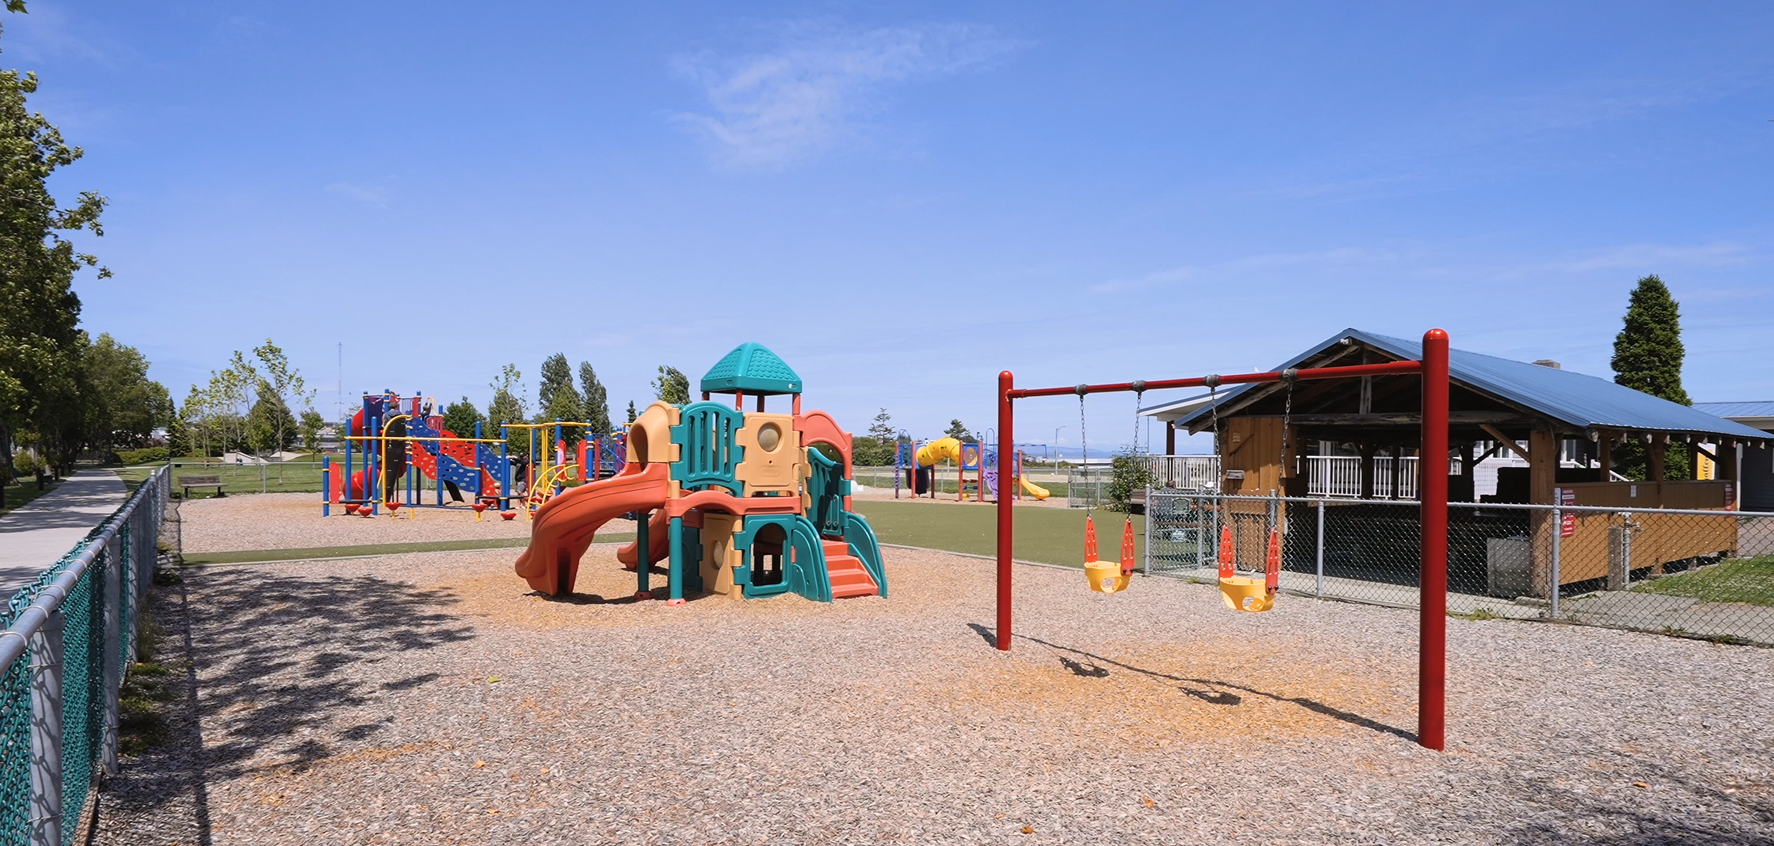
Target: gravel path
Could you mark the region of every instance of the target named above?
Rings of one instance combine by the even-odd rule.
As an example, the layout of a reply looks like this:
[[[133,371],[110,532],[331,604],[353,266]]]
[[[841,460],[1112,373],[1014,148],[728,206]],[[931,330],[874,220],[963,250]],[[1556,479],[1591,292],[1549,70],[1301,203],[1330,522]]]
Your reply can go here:
[[[331,517],[322,517],[318,494],[304,493],[238,495],[185,501],[179,506],[183,529],[183,552],[192,553],[273,549],[304,549],[317,547],[496,538],[528,538],[530,525],[521,514],[509,523],[491,512],[478,521],[467,507],[447,510],[429,509],[401,509],[397,518],[384,509],[380,516],[369,518],[348,515],[336,504]],[[631,524],[620,522],[612,525],[612,531],[625,531]]]
[[[1142,578],[1124,595],[1089,594],[1075,571],[1018,567],[1018,640],[1010,655],[989,649],[991,563],[932,552],[887,550],[892,596],[818,605],[791,596],[756,602],[557,602],[524,593],[509,550],[189,569],[159,596],[170,652],[189,626],[194,699],[175,723],[175,743],[131,760],[104,791],[97,844],[640,843],[1769,843],[1774,829],[1774,652],[1600,629],[1457,619],[1450,622],[1449,753],[1414,746],[1415,616],[1409,612],[1288,597],[1268,615],[1230,613],[1209,587]],[[615,598],[633,589],[608,544],[590,550],[579,589]]]

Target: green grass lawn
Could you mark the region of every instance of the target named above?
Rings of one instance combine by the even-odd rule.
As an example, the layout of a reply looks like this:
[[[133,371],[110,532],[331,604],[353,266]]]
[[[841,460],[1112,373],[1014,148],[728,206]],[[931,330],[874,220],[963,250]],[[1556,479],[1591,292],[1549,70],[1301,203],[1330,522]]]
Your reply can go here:
[[[1635,591],[1690,597],[1709,602],[1735,602],[1774,607],[1774,555],[1749,559],[1734,559],[1688,572],[1664,577],[1633,587]]]
[[[881,542],[991,556],[995,551],[996,507],[951,505],[926,502],[854,501],[854,508],[868,520]],[[1020,507],[1015,509],[1016,544],[1013,557],[1023,560],[1082,568],[1084,538],[1085,512],[1079,509]],[[1119,558],[1120,539],[1124,520],[1120,513],[1095,511],[1100,557],[1110,560]],[[1144,516],[1133,516],[1137,562],[1143,550]]]
[[[42,490],[38,490],[35,479],[23,479],[21,484],[6,485],[0,493],[0,512],[9,511],[17,508],[46,493],[55,489],[61,482],[55,481],[47,483]]]
[[[183,495],[176,481],[181,475],[218,475],[226,493],[295,492],[321,492],[321,468],[318,463],[284,464],[274,463],[263,466],[205,463],[194,460],[187,462],[174,461],[172,474],[175,495]],[[163,465],[142,465],[118,468],[116,472],[132,490]],[[193,498],[213,496],[212,489],[193,491]]]

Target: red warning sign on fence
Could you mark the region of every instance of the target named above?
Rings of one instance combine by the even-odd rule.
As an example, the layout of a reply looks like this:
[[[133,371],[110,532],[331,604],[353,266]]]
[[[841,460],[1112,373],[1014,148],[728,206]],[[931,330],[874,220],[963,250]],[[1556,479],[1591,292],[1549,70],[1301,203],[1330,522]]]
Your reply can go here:
[[[1567,511],[1561,514],[1560,538],[1569,538],[1574,535],[1576,526],[1576,514]],[[1575,506],[1575,489],[1558,488],[1554,490],[1556,500],[1561,507]]]

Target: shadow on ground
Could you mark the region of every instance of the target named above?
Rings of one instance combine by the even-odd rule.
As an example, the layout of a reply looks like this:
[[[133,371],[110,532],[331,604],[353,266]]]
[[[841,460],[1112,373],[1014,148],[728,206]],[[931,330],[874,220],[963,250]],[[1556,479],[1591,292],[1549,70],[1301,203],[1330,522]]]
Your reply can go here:
[[[1056,656],[1063,667],[1080,677],[1107,678],[1114,667],[1155,678],[1178,683],[1181,693],[1211,704],[1231,706],[1241,703],[1243,698],[1233,691],[1292,704],[1348,724],[1415,742],[1415,733],[1357,714],[1332,707],[1311,698],[1284,696],[1242,684],[1212,679],[1191,678],[1163,673],[1029,636],[1012,634],[1013,638],[1042,646],[1065,654]],[[989,644],[996,645],[996,635],[990,628],[971,622],[968,626]]]
[[[424,651],[474,637],[473,629],[447,610],[460,600],[448,589],[419,587],[366,575],[353,578],[313,578],[242,568],[181,568],[183,582],[158,588],[153,600],[165,635],[158,660],[181,671],[184,696],[168,708],[166,742],[125,763],[121,774],[107,781],[89,843],[134,843],[147,834],[171,842],[211,843],[206,785],[267,768],[265,752],[275,769],[301,771],[328,757],[337,745],[367,740],[386,727],[386,720],[339,727],[330,725],[336,715],[382,693],[416,688],[441,679],[438,673],[425,671]],[[389,681],[365,683],[358,667],[387,661],[411,668],[408,674]],[[140,824],[177,830],[145,832]]]

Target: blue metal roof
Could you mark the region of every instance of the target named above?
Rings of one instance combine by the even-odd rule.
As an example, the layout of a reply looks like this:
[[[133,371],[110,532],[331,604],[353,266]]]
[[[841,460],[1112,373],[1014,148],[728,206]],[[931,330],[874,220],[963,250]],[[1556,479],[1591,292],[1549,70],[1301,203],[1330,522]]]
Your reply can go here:
[[[1463,386],[1525,408],[1578,429],[1600,428],[1639,431],[1703,434],[1762,440],[1769,434],[1704,411],[1655,397],[1593,376],[1456,349],[1450,351],[1450,378]],[[1404,361],[1421,358],[1421,340],[1407,340],[1348,328],[1275,368],[1279,370],[1293,367],[1340,344],[1344,338],[1351,338]],[[1254,386],[1244,385],[1223,393],[1219,405],[1223,406]],[[1206,414],[1206,407],[1177,421],[1185,425]]]
[[[1694,408],[1728,419],[1760,418],[1774,419],[1774,401],[1757,401],[1753,402],[1717,402],[1695,403]]]

